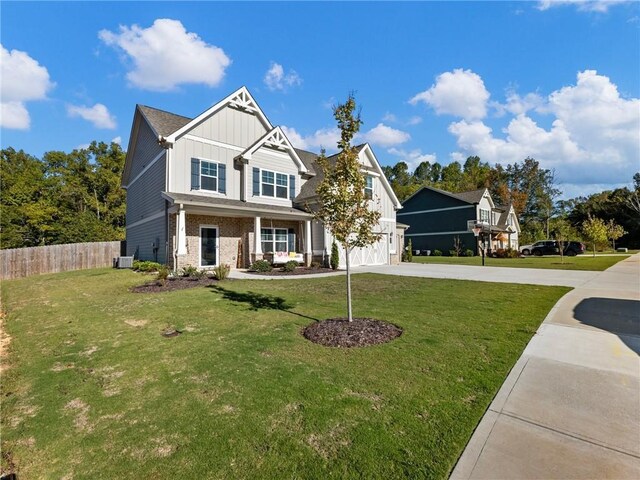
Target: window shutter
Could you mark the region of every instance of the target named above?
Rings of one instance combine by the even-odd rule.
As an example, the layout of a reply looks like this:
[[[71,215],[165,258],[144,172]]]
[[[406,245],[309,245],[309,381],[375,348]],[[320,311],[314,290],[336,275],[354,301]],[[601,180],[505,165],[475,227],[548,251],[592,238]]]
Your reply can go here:
[[[290,199],[293,200],[294,200],[295,196],[295,177],[294,175],[290,175],[289,178],[289,191]]]
[[[260,194],[260,169],[254,167],[253,170],[253,196],[259,196]]]
[[[196,158],[191,158],[191,190],[200,190],[200,160]]]
[[[296,237],[295,232],[293,228],[289,228],[288,231],[288,251],[291,252],[296,252]]]
[[[218,192],[222,194],[226,194],[226,165],[224,164],[218,164]]]

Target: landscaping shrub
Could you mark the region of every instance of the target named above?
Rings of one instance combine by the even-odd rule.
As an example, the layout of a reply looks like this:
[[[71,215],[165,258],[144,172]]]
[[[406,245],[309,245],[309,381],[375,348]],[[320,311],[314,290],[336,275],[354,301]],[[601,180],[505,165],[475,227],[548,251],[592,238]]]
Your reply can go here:
[[[502,249],[500,248],[494,251],[492,256],[496,258],[507,258],[507,253],[505,249]]]
[[[412,261],[413,254],[412,245],[412,241],[410,238],[405,249],[403,261],[411,263]]]
[[[169,276],[169,269],[167,266],[161,265],[158,269],[156,279],[159,285],[161,285],[161,286],[165,285],[166,281]]]
[[[434,256],[442,256],[442,251],[441,251],[437,249],[432,252],[433,257]]]
[[[216,279],[220,281],[227,279],[229,275],[231,269],[230,265],[219,265],[215,267],[214,266],[213,272],[215,276]]]
[[[463,252],[463,256],[468,257],[473,257],[474,255],[474,254],[473,250],[469,249],[467,249]]]
[[[507,248],[506,251],[506,258],[519,258],[520,256],[520,252],[517,250],[511,248]]]
[[[320,269],[322,266],[323,265],[319,262],[311,262],[310,268],[311,267],[313,269]]]
[[[270,262],[266,260],[257,260],[250,266],[250,270],[263,273],[265,272],[269,272],[272,270],[272,266]]]
[[[187,277],[194,277],[198,274],[198,270],[197,267],[190,265],[186,265],[182,270],[182,276]]]
[[[452,249],[453,250],[449,250],[449,256],[454,257],[458,256],[456,250]]]
[[[143,261],[135,260],[133,263],[133,270],[141,272],[157,272],[163,266],[159,263],[150,261]]]
[[[332,244],[331,254],[330,259],[330,266],[333,270],[337,270],[339,265],[339,252],[338,247],[336,242],[334,241]]]
[[[298,262],[294,260],[291,260],[284,264],[282,268],[282,271],[289,272],[293,272],[298,266]]]

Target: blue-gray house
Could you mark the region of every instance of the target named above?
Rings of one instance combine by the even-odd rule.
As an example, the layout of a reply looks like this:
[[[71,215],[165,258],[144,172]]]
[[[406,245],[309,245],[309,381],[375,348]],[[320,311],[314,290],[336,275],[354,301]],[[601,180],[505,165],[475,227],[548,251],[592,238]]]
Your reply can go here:
[[[410,226],[405,236],[407,241],[411,238],[413,251],[439,250],[446,253],[454,248],[454,243],[458,237],[464,249],[471,249],[478,255],[478,240],[471,229],[476,225],[481,229],[489,251],[501,248],[518,248],[519,223],[512,205],[502,206],[495,204],[487,188],[467,192],[453,193],[431,187],[425,186],[404,201],[402,210],[397,213],[398,220]]]

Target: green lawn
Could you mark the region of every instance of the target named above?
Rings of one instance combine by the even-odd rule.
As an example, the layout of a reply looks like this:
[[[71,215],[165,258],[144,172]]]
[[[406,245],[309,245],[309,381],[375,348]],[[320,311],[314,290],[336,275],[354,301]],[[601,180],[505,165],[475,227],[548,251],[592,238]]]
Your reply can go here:
[[[620,261],[628,257],[628,255],[608,256],[593,256],[584,254],[579,256],[571,257],[565,256],[563,260],[558,256],[550,256],[536,257],[532,256],[512,259],[485,258],[485,266],[548,269],[573,270],[603,271]],[[419,256],[413,256],[413,263],[442,264],[468,265],[481,266],[483,261],[479,256],[471,257]]]
[[[300,329],[314,320],[344,315],[344,276],[319,279],[226,281],[218,288],[202,288],[157,294],[132,294],[127,288],[143,281],[142,275],[129,271],[101,269],[2,282],[6,329],[11,338],[8,369],[2,376],[2,471],[14,464],[20,478],[170,478],[368,478],[446,478],[500,385],[546,314],[568,288],[498,284],[361,274],[353,277],[355,315],[390,320],[405,329],[402,336],[389,344],[359,349],[334,349],[311,344],[300,335]],[[159,333],[169,324],[184,332],[176,338],[163,338]]]

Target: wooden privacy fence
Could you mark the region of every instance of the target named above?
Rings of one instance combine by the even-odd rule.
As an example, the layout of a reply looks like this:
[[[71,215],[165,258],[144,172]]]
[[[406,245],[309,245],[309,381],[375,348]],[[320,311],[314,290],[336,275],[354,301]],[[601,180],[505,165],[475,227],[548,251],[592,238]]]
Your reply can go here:
[[[112,266],[114,258],[121,255],[121,246],[123,242],[117,241],[110,242],[99,242],[68,244],[0,250],[0,279],[5,280],[25,277],[33,275]]]

